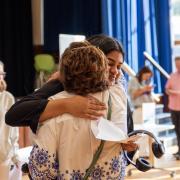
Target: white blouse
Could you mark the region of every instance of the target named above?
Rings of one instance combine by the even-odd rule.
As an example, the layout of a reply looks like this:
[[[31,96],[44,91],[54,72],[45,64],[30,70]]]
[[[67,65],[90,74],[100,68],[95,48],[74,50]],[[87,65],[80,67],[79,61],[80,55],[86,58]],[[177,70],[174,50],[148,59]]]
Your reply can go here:
[[[18,129],[17,127],[13,127],[6,125],[5,120],[5,114],[14,103],[14,97],[9,92],[5,91],[1,92],[0,93],[0,163],[2,163],[6,161],[6,160],[10,160],[14,162],[12,163],[16,163],[18,160],[17,152],[18,148],[18,142],[19,134]]]
[[[96,139],[93,134],[91,130],[91,121],[86,119],[74,117],[69,114],[63,114],[63,115],[50,119],[50,121],[44,123],[40,128],[34,138],[34,146],[30,156],[29,166],[30,174],[33,179],[62,179],[82,179],[93,158],[93,156],[100,144],[100,140]],[[114,178],[123,179],[125,166],[123,158],[121,151],[122,151],[120,144],[116,142],[108,142],[106,141],[102,152],[90,176],[90,179],[110,179]],[[127,131],[127,98],[125,93],[118,85],[113,85],[109,90],[91,95],[105,103],[108,108],[108,103],[109,95],[111,96],[112,106],[112,110],[111,121],[122,130],[126,133]],[[59,93],[52,97],[52,99],[66,98],[74,95],[75,94],[70,94],[64,91]]]

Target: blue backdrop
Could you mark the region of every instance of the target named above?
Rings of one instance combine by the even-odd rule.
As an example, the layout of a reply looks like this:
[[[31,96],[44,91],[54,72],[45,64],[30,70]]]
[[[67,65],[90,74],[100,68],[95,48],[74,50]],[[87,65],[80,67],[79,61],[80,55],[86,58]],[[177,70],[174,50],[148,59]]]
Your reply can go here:
[[[124,47],[126,54],[125,58],[127,62],[132,68],[136,73],[145,63],[145,59],[143,55],[143,51],[146,51],[155,58],[155,59],[167,72],[171,72],[172,68],[171,63],[170,28],[169,21],[169,0],[106,0],[101,0],[102,14],[102,23],[103,33],[111,36],[116,38],[121,41]],[[156,69],[153,69],[154,73],[154,79],[156,86],[157,84],[155,91],[158,92],[164,91],[164,87],[166,80]]]

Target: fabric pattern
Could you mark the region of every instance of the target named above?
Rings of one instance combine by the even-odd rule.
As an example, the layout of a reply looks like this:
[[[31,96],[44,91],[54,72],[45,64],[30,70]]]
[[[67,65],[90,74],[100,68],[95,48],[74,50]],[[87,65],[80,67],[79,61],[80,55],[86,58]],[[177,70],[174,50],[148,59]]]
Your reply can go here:
[[[53,179],[64,180],[68,179],[73,180],[82,180],[85,174],[85,172],[81,172],[80,170],[73,170],[71,171],[67,170],[63,173],[59,172],[59,164],[57,160],[57,158],[55,154],[50,154],[45,150],[35,145],[30,155],[29,162],[29,169],[31,173],[31,175],[37,179]],[[118,157],[113,157],[108,163],[107,161],[102,164],[104,165],[99,165],[97,164],[92,171],[89,178],[91,180],[99,180],[103,179],[114,180],[123,180],[125,175],[126,160],[122,154]]]
[[[38,130],[36,135],[34,135],[34,147],[31,153],[29,160],[29,166],[30,174],[32,178],[37,180],[44,179],[52,179],[79,180],[83,179],[85,173],[92,161],[94,155],[100,143],[100,140],[95,138],[91,129],[91,121],[86,119],[74,117],[69,114],[65,114],[51,119],[40,126]],[[115,142],[105,141],[104,147],[100,156],[89,178],[93,180],[118,179],[123,180],[125,168],[124,164],[124,160],[122,157],[122,150],[119,142]],[[95,94],[93,96],[108,105],[109,94],[111,94],[112,100],[112,114],[111,118],[112,122],[126,134],[127,132],[127,107],[127,99],[125,95],[124,91],[116,86],[107,91]],[[52,99],[65,98],[73,96],[73,94],[70,94],[64,91],[52,97]]]
[[[35,145],[32,150],[29,159],[29,169],[32,177],[36,177],[38,179],[55,179],[58,177],[58,173],[59,165],[55,154],[49,154],[48,151],[38,147],[39,146]]]

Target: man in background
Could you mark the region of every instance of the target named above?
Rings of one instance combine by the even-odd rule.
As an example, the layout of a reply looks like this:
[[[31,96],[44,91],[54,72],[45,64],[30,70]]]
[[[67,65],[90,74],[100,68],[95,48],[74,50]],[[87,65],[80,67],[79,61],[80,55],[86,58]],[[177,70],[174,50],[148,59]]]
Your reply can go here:
[[[170,77],[167,82],[166,85],[166,93],[168,94],[169,98],[169,102],[168,106],[171,112],[171,116],[173,123],[175,127],[176,136],[177,136],[178,149],[177,153],[174,154],[177,160],[180,160],[180,82],[179,84],[180,78],[180,56],[178,57],[176,57],[175,60],[176,71],[170,75]]]
[[[12,175],[13,176],[13,180],[20,180],[21,178],[21,170],[22,169],[18,168],[19,164],[19,158],[17,153],[18,147],[18,128],[16,127],[11,127],[5,124],[5,114],[14,103],[14,98],[12,94],[9,92],[5,90],[7,86],[4,78],[5,78],[4,66],[2,62],[0,60],[0,179],[4,180],[11,179]]]

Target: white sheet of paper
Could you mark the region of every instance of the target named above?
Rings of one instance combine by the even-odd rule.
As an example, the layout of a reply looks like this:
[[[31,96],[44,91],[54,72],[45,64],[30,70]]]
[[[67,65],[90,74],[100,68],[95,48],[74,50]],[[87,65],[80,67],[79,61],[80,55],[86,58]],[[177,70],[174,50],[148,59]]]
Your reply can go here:
[[[121,143],[127,144],[128,143],[131,141],[132,142],[138,143],[138,141],[144,136],[140,134],[136,134],[136,135],[131,136],[124,140],[121,140]]]
[[[91,121],[91,129],[94,135],[97,139],[100,139],[108,141],[115,141],[119,142],[128,138],[126,134],[119,128],[113,124],[113,122],[103,118],[98,119],[100,120],[95,121]]]

